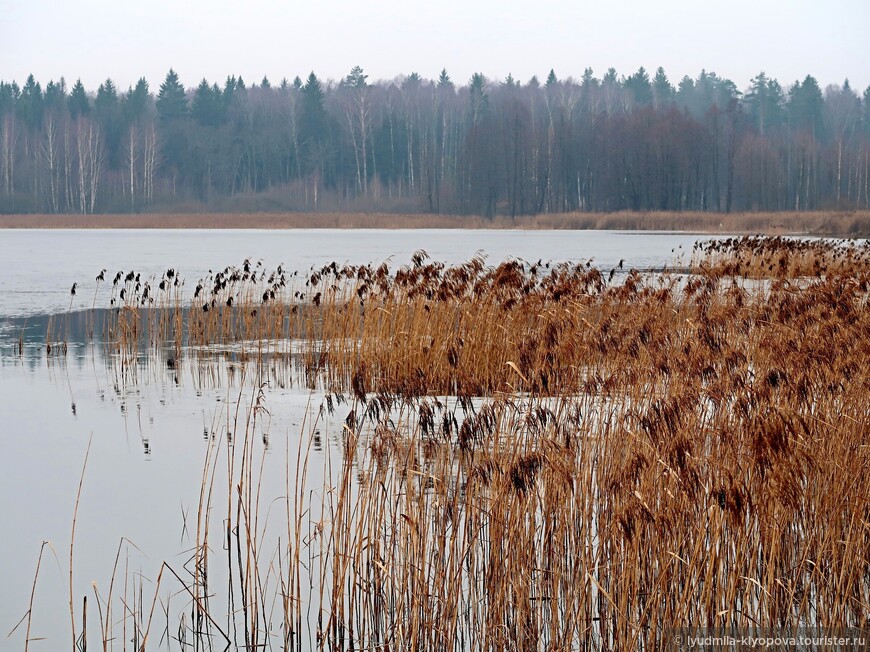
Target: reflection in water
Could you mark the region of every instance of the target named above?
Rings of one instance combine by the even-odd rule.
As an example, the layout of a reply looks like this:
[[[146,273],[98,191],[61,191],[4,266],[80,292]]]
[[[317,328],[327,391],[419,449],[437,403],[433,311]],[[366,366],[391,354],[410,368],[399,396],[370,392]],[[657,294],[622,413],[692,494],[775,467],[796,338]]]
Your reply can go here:
[[[65,349],[47,350],[44,337],[50,318],[6,322],[0,344],[0,388],[9,404],[22,408],[4,415],[6,432],[16,437],[2,441],[7,450],[0,475],[14,489],[18,504],[6,523],[20,536],[3,541],[0,555],[26,561],[44,537],[61,550],[72,514],[67,496],[81,469],[81,442],[95,434],[80,511],[76,550],[76,596],[90,593],[90,580],[103,576],[118,550],[122,556],[117,581],[126,587],[122,596],[128,607],[113,605],[129,642],[132,630],[141,644],[150,605],[145,597],[154,593],[160,570],[159,561],[166,559],[186,583],[200,591],[221,581],[218,567],[209,571],[209,583],[195,569],[205,563],[189,552],[195,542],[213,539],[203,531],[205,514],[184,518],[183,545],[178,547],[178,500],[187,514],[203,509],[200,478],[209,477],[211,529],[220,532],[219,506],[238,494],[238,486],[220,484],[219,478],[226,473],[238,477],[240,463],[257,469],[252,477],[267,503],[286,494],[285,461],[295,457],[304,440],[314,462],[306,471],[305,487],[322,494],[333,454],[341,454],[342,411],[334,417],[322,405],[323,385],[308,379],[296,356],[269,352],[248,353],[243,347],[142,347],[137,350],[114,351],[87,339],[88,329],[101,322],[96,314],[70,313],[63,321],[67,336]],[[55,643],[64,638],[64,612],[51,597],[64,595],[63,580],[42,570],[35,609],[39,633]],[[0,600],[1,613],[15,614],[28,602],[22,591],[32,583],[32,570],[21,565],[8,575],[8,590]],[[189,606],[180,601],[165,606],[178,638],[192,640],[207,630],[204,626],[179,626],[190,614]],[[218,537],[209,543],[213,550],[227,549],[227,539]],[[45,486],[45,473],[59,480],[57,490]],[[175,566],[176,555],[184,550],[189,561]],[[213,598],[216,610],[226,613],[220,598]],[[151,642],[162,650],[176,641]],[[106,584],[100,581],[101,600],[106,600]],[[53,407],[59,402],[65,406],[65,416]],[[331,451],[325,443],[324,435],[333,442]],[[152,470],[140,469],[137,458]],[[23,330],[23,347],[16,341]]]
[[[71,364],[81,367],[89,361],[92,366],[103,365],[117,387],[192,382],[197,389],[214,389],[254,380],[282,388],[304,387],[310,390],[322,390],[322,378],[318,379],[317,369],[304,363],[302,354],[310,349],[307,340],[273,340],[266,342],[242,342],[189,346],[185,339],[177,340],[172,336],[149,342],[149,331],[143,327],[138,341],[121,344],[93,338],[93,332],[104,332],[117,323],[118,310],[97,309],[60,315],[0,319],[0,365],[23,364],[32,369],[45,365],[51,369]],[[144,324],[162,319],[160,310],[155,309],[150,316],[146,310],[138,319]],[[184,309],[184,322],[189,311]]]
[[[696,240],[688,234],[638,238],[626,234],[464,231],[390,232],[297,231],[293,232],[83,232],[6,231],[0,257],[13,273],[0,276],[0,394],[3,398],[0,467],[0,492],[4,497],[4,527],[12,536],[0,537],[0,558],[6,561],[0,609],[8,633],[26,609],[41,541],[48,539],[63,564],[87,440],[94,437],[78,513],[73,594],[80,631],[81,596],[90,595],[89,626],[92,648],[100,638],[111,638],[110,650],[139,645],[146,630],[150,635],[148,649],[178,649],[217,629],[203,614],[234,614],[271,632],[279,630],[274,616],[243,617],[248,600],[223,606],[204,589],[206,584],[221,596],[221,563],[204,563],[202,541],[217,553],[238,555],[235,535],[246,534],[235,508],[240,492],[255,485],[260,498],[259,540],[264,573],[248,589],[260,588],[290,605],[317,605],[310,578],[324,575],[328,558],[318,553],[337,513],[322,513],[317,506],[338,496],[339,474],[348,463],[356,470],[357,456],[347,456],[349,404],[324,400],[330,386],[297,355],[265,354],[258,363],[236,345],[225,350],[155,345],[144,338],[125,355],[97,344],[114,314],[109,303],[116,270],[135,268],[157,293],[160,273],[182,263],[190,294],[196,279],[248,250],[275,266],[283,260],[297,270],[334,260],[356,264],[388,260],[405,261],[424,245],[435,260],[463,261],[485,249],[494,263],[508,256],[584,259],[594,256],[601,265],[612,266],[623,256],[639,267],[667,264],[673,247]],[[45,637],[52,649],[69,642],[69,573],[42,563],[33,613],[33,638]],[[316,647],[316,625],[295,645],[269,634],[274,649]],[[251,628],[219,615],[219,627],[243,643]],[[241,482],[242,451],[248,431],[247,464],[251,482]],[[390,432],[404,427],[407,414],[391,416]],[[259,383],[265,384],[265,400],[254,421]],[[288,512],[295,527],[278,528],[280,512]],[[109,269],[98,286],[93,279],[103,266]],[[356,477],[369,477],[371,472],[360,466]],[[19,628],[9,645],[22,642]],[[70,305],[72,282],[80,284]],[[160,560],[171,566],[161,577]],[[148,629],[148,613],[157,615]],[[240,590],[237,572],[232,587]]]
[[[668,625],[696,620],[732,626],[754,623],[865,624],[864,529],[867,454],[866,365],[866,285],[834,278],[753,288],[726,277],[700,274],[680,284],[663,277],[648,285],[634,273],[620,287],[606,286],[599,271],[581,266],[546,286],[543,303],[512,265],[493,277],[503,296],[480,291],[458,311],[432,310],[426,292],[407,304],[368,309],[381,330],[352,379],[333,375],[336,351],[317,345],[316,329],[295,331],[282,319],[270,346],[252,345],[247,337],[161,337],[155,341],[134,326],[125,345],[110,347],[64,339],[50,349],[30,343],[3,357],[4,365],[24,371],[16,400],[64,405],[42,425],[96,428],[93,502],[109,515],[96,529],[125,555],[120,601],[96,599],[105,609],[104,642],[120,637],[138,645],[162,627],[166,644],[201,648],[352,649],[658,649]],[[440,364],[451,378],[471,368],[487,400],[432,391],[432,370]],[[237,333],[234,312],[205,306],[188,321],[217,324]],[[832,584],[812,560],[835,557],[855,581]],[[86,333],[100,324],[96,316],[67,314],[60,330]],[[84,547],[84,567],[112,558],[105,544]],[[10,438],[9,447],[63,446],[64,438],[50,433],[35,444]],[[439,320],[449,339],[436,360],[430,326]],[[382,390],[389,369],[410,383]],[[336,322],[357,326],[356,311],[336,312]],[[159,312],[148,312],[143,320],[165,334]],[[123,444],[136,446],[136,465],[124,458]],[[147,550],[164,563],[144,560],[133,551]],[[180,546],[167,545],[167,533],[180,532]],[[352,357],[356,339],[340,339]],[[73,594],[89,590],[79,577]],[[40,510],[35,500],[23,512]]]

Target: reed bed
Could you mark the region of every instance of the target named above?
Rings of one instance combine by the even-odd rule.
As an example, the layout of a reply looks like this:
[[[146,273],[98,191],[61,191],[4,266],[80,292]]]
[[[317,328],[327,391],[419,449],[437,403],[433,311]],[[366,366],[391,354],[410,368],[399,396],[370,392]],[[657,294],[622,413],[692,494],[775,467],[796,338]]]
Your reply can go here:
[[[870,211],[829,210],[822,211],[741,212],[733,213],[679,211],[662,211],[593,213],[589,212],[551,213],[511,218],[503,216],[489,217],[465,215],[341,212],[208,212],[81,215],[0,215],[0,228],[210,228],[260,228],[264,229],[359,228],[402,229],[437,228],[464,229],[486,229],[663,230],[726,234],[742,233],[793,234],[797,233],[843,237],[865,236],[870,234]]]
[[[868,254],[865,246],[748,238],[695,251],[692,276],[597,269],[590,264],[506,262],[491,268],[479,257],[453,268],[432,262],[420,251],[405,268],[327,266],[295,276],[246,261],[201,280],[188,300],[178,293],[145,297],[134,285],[104,330],[115,353],[135,344],[165,342],[180,355],[209,355],[230,346],[242,358],[238,398],[208,435],[196,527],[196,546],[187,573],[161,574],[154,598],[168,581],[183,586],[184,615],[165,616],[184,644],[245,649],[656,650],[667,646],[670,627],[868,627],[870,616],[870,330]],[[325,391],[321,414],[305,424],[295,452],[288,446],[283,495],[261,496],[266,442],[256,424],[267,416],[276,359],[295,361],[283,367]],[[309,454],[321,420],[334,411],[342,417],[340,456],[320,487],[309,484]],[[141,625],[141,650],[148,643],[147,625]],[[266,507],[276,500],[283,506],[280,516]]]
[[[691,268],[695,273],[763,279],[798,279],[802,277],[818,277],[840,274],[853,275],[870,272],[870,241],[800,239],[776,237],[746,236],[746,237],[700,242],[695,245]]]

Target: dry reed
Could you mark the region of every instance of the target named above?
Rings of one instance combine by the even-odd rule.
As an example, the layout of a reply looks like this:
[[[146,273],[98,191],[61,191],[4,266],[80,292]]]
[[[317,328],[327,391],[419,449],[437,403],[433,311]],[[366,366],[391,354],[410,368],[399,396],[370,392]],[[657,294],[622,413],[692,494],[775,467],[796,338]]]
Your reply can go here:
[[[186,306],[180,294],[145,297],[134,288],[105,330],[116,350],[170,340],[172,349],[211,359],[215,352],[234,346],[243,370],[223,428],[213,427],[202,473],[193,573],[176,579],[191,597],[189,618],[178,626],[204,645],[221,635],[243,649],[559,649],[660,650],[668,627],[867,627],[870,610],[870,375],[870,274],[866,246],[752,239],[728,242],[696,253],[693,276],[614,271],[608,276],[590,265],[511,262],[488,268],[480,258],[452,268],[428,261],[423,252],[393,274],[385,267],[328,265],[296,277],[246,262],[203,279]],[[286,371],[327,390],[323,411],[345,410],[342,459],[319,488],[307,485],[310,446],[318,421],[306,423],[293,466],[287,453],[284,521],[276,541],[269,541],[261,487],[266,446],[254,434],[269,405],[264,386],[278,359],[293,360]],[[219,495],[226,502],[219,537],[225,549],[226,627],[217,627],[209,521]],[[217,481],[219,463],[226,464],[225,482]]]
[[[558,229],[669,230],[724,234],[745,233],[788,234],[803,233],[819,235],[855,237],[870,234],[870,211],[800,211],[726,213],[706,212],[671,212],[665,211],[635,212],[623,211],[612,213],[554,213],[512,218],[502,216],[491,218],[461,215],[378,213],[342,213],[330,212],[308,213],[235,213],[231,212],[80,215],[0,215],[0,228],[223,228],[250,228],[273,229],[302,228],[371,228],[394,229],[433,228],[517,229]]]

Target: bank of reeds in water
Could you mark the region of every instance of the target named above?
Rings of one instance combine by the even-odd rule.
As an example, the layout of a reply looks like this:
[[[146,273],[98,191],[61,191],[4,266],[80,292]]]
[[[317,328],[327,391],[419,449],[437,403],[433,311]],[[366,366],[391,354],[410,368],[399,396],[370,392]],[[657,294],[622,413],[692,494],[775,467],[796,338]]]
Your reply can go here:
[[[264,446],[254,434],[269,402],[263,387],[229,414],[226,438],[213,438],[203,471],[194,578],[185,580],[193,618],[216,624],[210,635],[250,650],[267,644],[279,649],[662,649],[671,627],[867,627],[870,604],[870,334],[870,272],[864,247],[843,255],[841,243],[793,244],[789,241],[749,240],[696,253],[695,275],[604,273],[587,264],[507,263],[488,268],[480,258],[449,269],[420,254],[405,268],[328,266],[294,279],[235,269],[208,280],[186,310],[188,339],[199,346],[236,342],[262,350],[263,339],[303,340],[306,346],[285,348],[329,389],[324,410],[346,401],[343,460],[316,492],[305,485],[313,424],[307,424],[294,459],[288,455],[282,532],[267,542],[260,488]],[[215,614],[206,572],[215,565],[208,532],[219,528],[227,555],[229,618]],[[262,356],[253,356],[248,374],[260,388]],[[781,276],[783,270],[807,275],[799,284]]]
[[[870,271],[870,241],[802,239],[777,237],[748,236],[717,240],[701,241],[695,245],[691,267],[695,272],[720,276],[734,276],[761,279],[797,279],[801,277],[819,277],[840,274],[853,275]]]

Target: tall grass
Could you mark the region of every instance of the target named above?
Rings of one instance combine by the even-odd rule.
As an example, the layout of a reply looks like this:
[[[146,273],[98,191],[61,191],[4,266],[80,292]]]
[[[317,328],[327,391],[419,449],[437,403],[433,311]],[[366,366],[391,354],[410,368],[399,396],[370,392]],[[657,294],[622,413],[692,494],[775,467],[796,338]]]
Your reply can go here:
[[[430,262],[422,252],[401,269],[328,265],[295,277],[247,263],[201,280],[195,299],[156,294],[143,311],[141,292],[120,308],[106,331],[114,349],[169,340],[171,349],[207,360],[223,349],[237,353],[242,373],[223,425],[213,425],[203,463],[193,562],[186,575],[170,569],[188,599],[175,629],[187,645],[231,644],[243,649],[661,649],[668,627],[867,627],[870,612],[870,357],[870,277],[866,246],[753,239],[720,244],[695,253],[692,276],[597,270],[592,265],[509,262],[490,268],[479,258],[453,268]],[[270,408],[266,381],[275,378],[276,360],[291,360],[284,371],[324,390],[323,415],[341,411],[341,455],[320,487],[309,483],[310,449],[322,415],[305,422],[295,451],[288,445],[283,496],[262,495],[266,441],[256,435]]]
[[[870,240],[860,243],[850,240],[837,241],[754,236],[721,240],[712,240],[696,244],[693,254],[692,268],[697,272],[719,276],[739,276],[753,278],[788,280],[803,277],[827,277],[839,274],[853,276],[870,272]]]
[[[295,228],[375,228],[385,229],[438,228],[557,229],[672,230],[722,234],[745,233],[785,234],[806,233],[819,235],[856,237],[870,233],[870,211],[798,211],[729,213],[674,211],[622,212],[596,213],[581,212],[544,214],[512,218],[502,216],[490,218],[479,216],[461,215],[343,212],[293,213],[281,212],[209,212],[102,215],[0,215],[0,228],[255,228],[272,229]]]

